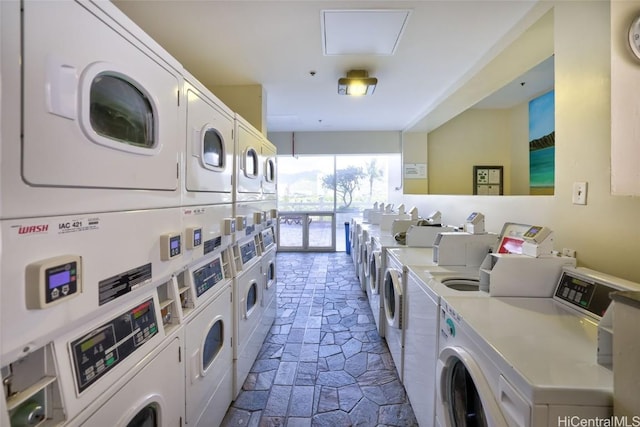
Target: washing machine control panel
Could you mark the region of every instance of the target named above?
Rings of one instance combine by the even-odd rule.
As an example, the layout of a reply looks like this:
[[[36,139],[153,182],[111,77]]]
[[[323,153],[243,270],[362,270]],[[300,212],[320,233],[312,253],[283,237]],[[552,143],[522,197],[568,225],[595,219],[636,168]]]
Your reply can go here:
[[[70,342],[69,346],[73,359],[77,391],[79,395],[100,378],[132,354],[159,332],[153,299],[150,298],[137,306],[96,328],[74,341]]]
[[[597,280],[579,276],[565,271],[562,274],[555,292],[555,298],[581,311],[594,315],[599,318],[603,316],[611,301],[609,293],[619,290]]]
[[[199,297],[218,283],[224,279],[221,257],[218,256],[208,263],[201,267],[193,271],[193,280],[197,297]]]
[[[81,269],[81,257],[73,255],[65,255],[39,261],[28,265],[26,269],[26,304],[28,309],[43,309],[67,300],[72,297],[77,295],[82,292]]]
[[[264,251],[272,246],[275,242],[273,227],[269,227],[264,230],[261,233],[262,248],[263,250]]]
[[[247,264],[250,261],[257,256],[257,251],[256,246],[254,240],[251,240],[246,243],[239,246],[241,259],[243,264]]]

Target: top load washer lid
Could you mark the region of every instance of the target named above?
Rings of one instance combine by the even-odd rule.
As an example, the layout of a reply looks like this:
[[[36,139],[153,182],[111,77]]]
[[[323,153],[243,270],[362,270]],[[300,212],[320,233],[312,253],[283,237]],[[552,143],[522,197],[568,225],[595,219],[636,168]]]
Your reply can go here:
[[[499,297],[479,298],[460,296],[442,296],[443,301],[459,315],[461,326],[484,354],[482,360],[494,362],[505,379],[533,404],[612,406],[613,372],[596,363],[597,325],[586,317],[573,314],[551,298],[503,298]]]

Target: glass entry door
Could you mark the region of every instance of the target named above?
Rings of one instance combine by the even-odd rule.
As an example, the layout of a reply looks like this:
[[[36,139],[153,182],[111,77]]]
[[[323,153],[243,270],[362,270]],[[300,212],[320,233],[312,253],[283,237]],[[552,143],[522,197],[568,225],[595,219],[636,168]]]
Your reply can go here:
[[[335,251],[335,214],[332,212],[291,212],[279,212],[278,233],[278,251]]]

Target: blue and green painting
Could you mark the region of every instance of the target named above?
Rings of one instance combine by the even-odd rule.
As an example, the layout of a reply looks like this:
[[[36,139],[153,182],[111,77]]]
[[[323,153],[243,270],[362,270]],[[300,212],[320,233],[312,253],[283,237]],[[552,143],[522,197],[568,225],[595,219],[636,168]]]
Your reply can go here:
[[[530,186],[532,190],[546,188],[552,190],[554,186],[555,170],[555,143],[554,92],[553,90],[534,99],[529,102],[529,141],[530,163]]]

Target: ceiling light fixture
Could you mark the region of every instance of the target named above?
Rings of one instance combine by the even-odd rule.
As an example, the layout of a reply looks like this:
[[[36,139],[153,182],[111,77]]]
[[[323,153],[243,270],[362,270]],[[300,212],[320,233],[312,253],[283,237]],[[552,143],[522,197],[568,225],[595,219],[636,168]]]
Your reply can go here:
[[[364,70],[352,70],[347,72],[347,76],[338,80],[338,93],[342,95],[360,96],[373,94],[377,84],[377,78],[369,77],[368,72]]]

